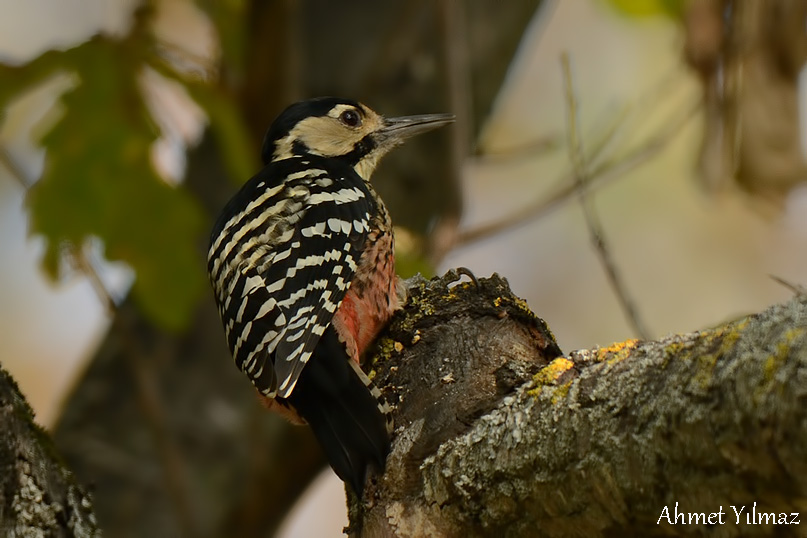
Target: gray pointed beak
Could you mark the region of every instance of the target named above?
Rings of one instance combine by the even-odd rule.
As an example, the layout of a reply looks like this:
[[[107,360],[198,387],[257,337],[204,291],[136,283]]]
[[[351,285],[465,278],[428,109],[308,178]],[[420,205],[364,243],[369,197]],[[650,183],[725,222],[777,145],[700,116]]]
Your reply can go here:
[[[430,131],[448,124],[454,122],[455,118],[454,114],[426,114],[424,115],[419,115],[391,118],[385,118],[385,125],[379,132],[383,137],[393,143],[402,141],[413,136]]]

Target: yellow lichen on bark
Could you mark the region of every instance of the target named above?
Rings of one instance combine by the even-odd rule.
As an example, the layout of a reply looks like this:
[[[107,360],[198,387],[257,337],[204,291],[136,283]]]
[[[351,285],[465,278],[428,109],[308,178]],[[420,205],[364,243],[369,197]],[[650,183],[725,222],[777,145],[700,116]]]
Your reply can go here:
[[[565,357],[559,357],[551,362],[537,373],[533,377],[533,383],[537,386],[527,392],[534,397],[541,395],[543,390],[556,382],[562,374],[572,368],[574,364],[571,360]],[[564,390],[564,396],[568,389],[569,382],[564,387],[559,388]]]

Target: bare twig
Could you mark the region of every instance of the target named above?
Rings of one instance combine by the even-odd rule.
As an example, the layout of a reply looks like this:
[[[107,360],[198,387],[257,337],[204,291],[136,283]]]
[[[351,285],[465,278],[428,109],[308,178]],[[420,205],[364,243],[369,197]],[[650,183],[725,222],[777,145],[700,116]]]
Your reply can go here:
[[[108,315],[114,315],[118,308],[118,303],[104,283],[94,262],[86,253],[86,248],[78,246],[69,242],[67,248],[74,266],[78,271],[87,277],[97,296],[104,306]]]
[[[596,137],[593,142],[587,143],[587,153],[589,165],[589,171],[596,169],[599,165],[598,161],[618,138],[618,134],[625,131],[625,127],[629,121],[640,121],[647,116],[647,111],[657,106],[661,99],[667,99],[672,86],[681,79],[678,69],[672,69],[654,82],[652,86],[615,112],[610,110],[606,111],[605,125],[592,134]]]
[[[638,313],[635,303],[629,295],[627,288],[612,258],[604,236],[604,231],[598,218],[592,201],[586,195],[585,185],[590,179],[586,157],[579,132],[578,106],[575,97],[569,57],[567,53],[562,53],[561,60],[564,86],[567,108],[567,126],[569,154],[588,231],[598,257],[606,273],[609,282],[629,322],[639,337],[643,339],[649,339],[649,334]]]
[[[477,162],[492,162],[524,158],[532,158],[542,153],[551,151],[559,147],[560,135],[545,135],[530,141],[516,144],[507,147],[490,150],[477,147],[473,158]]]
[[[647,142],[642,144],[623,156],[607,160],[589,170],[589,180],[584,187],[585,191],[600,187],[607,182],[621,177],[629,171],[646,162],[663,150],[685,127],[701,107],[701,101],[698,100],[680,114],[676,114],[665,128]],[[567,172],[556,182],[560,185],[555,192],[518,211],[514,211],[501,220],[465,231],[461,231],[455,246],[459,246],[485,239],[489,237],[546,215],[550,211],[558,208],[571,199],[578,190],[578,186],[573,183],[575,173]]]
[[[579,186],[583,186],[587,177],[587,172],[586,157],[583,150],[581,137],[578,133],[579,127],[579,120],[577,112],[578,106],[575,95],[571,72],[570,60],[568,53],[563,52],[561,56],[561,63],[564,87],[564,96],[566,101],[567,113],[567,142],[570,160],[573,168],[575,179]]]
[[[797,296],[803,297],[807,297],[807,288],[800,284],[796,284],[788,281],[781,277],[772,274],[768,276],[779,284],[783,286],[791,291]]]

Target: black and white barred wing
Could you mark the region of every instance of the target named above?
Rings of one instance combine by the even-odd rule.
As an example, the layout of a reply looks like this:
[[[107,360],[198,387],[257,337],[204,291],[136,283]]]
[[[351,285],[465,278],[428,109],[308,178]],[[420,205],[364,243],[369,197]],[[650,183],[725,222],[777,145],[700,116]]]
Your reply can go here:
[[[232,277],[228,280],[222,270],[217,295],[229,345],[237,365],[247,374],[260,392],[270,397],[290,395],[302,370],[332,318],[352,280],[369,227],[369,216],[373,202],[361,179],[350,175],[335,181],[322,170],[307,170],[294,175],[262,201],[263,210],[247,222],[254,225],[250,234],[242,234],[243,223],[232,229],[239,230],[229,241],[238,252]],[[215,276],[216,267],[212,261],[211,274]]]
[[[303,368],[311,356],[320,338],[329,325],[353,279],[370,226],[370,218],[374,202],[361,179],[354,175],[338,179],[339,189],[330,184],[323,188],[319,182],[311,190],[307,209],[297,225],[292,243],[299,251],[285,271],[279,271],[278,282],[282,281],[290,293],[285,293],[281,307],[291,313],[287,325],[275,351],[275,371],[278,381],[278,395],[285,398],[292,392]],[[328,183],[329,178],[320,177],[320,182]]]
[[[225,209],[226,222],[217,223],[208,256],[208,269],[225,331],[226,340],[237,366],[245,372],[259,391],[268,396],[274,396],[277,384],[271,355],[282,333],[285,322],[282,308],[278,306],[273,283],[265,278],[267,268],[289,256],[290,252],[288,243],[293,235],[296,216],[302,209],[308,194],[307,190],[294,191],[285,183],[269,185],[263,179],[272,176],[266,169],[245,184]]]

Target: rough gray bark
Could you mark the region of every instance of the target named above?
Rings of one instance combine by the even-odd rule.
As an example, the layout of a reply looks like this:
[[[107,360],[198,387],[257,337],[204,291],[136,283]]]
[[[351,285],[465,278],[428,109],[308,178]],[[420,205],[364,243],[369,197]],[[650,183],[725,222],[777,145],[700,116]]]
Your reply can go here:
[[[351,527],[353,536],[621,536],[716,535],[804,536],[803,526],[747,524],[747,512],[776,512],[776,518],[805,509],[807,479],[807,297],[799,297],[761,313],[713,329],[646,342],[628,341],[605,349],[583,350],[562,357],[545,327],[509,290],[505,282],[495,277],[481,280],[478,291],[470,282],[447,288],[448,278],[417,286],[413,301],[391,327],[375,376],[395,406],[396,432],[386,473],[366,492],[364,505],[352,500]],[[723,525],[658,523],[665,506],[674,519],[676,501],[680,512],[713,514],[723,507]],[[731,506],[747,508],[738,526]]]
[[[511,293],[500,277],[459,283],[455,274],[412,284],[409,303],[380,341],[374,376],[395,410],[396,431],[386,473],[369,485],[363,503],[351,498],[351,534],[357,536],[626,536],[711,535],[802,536],[801,526],[748,524],[748,513],[776,513],[776,523],[804,510],[807,485],[807,301],[804,295],[755,315],[705,331],[648,342],[627,341],[604,349],[584,350],[562,356],[545,324]],[[56,458],[46,435],[33,425],[31,412],[7,375],[0,376],[0,465],[2,469],[0,530],[11,536],[94,536],[97,532],[89,500]],[[688,519],[691,512],[702,518],[721,511],[723,524],[705,525]],[[686,514],[686,524],[669,525],[663,517],[665,507],[673,520],[677,511]],[[746,512],[737,525],[731,505]]]
[[[25,538],[32,537],[91,537],[100,536],[95,520],[89,495],[77,485],[72,474],[64,467],[61,459],[57,456],[47,435],[34,423],[33,412],[10,376],[0,367],[0,536]]]

